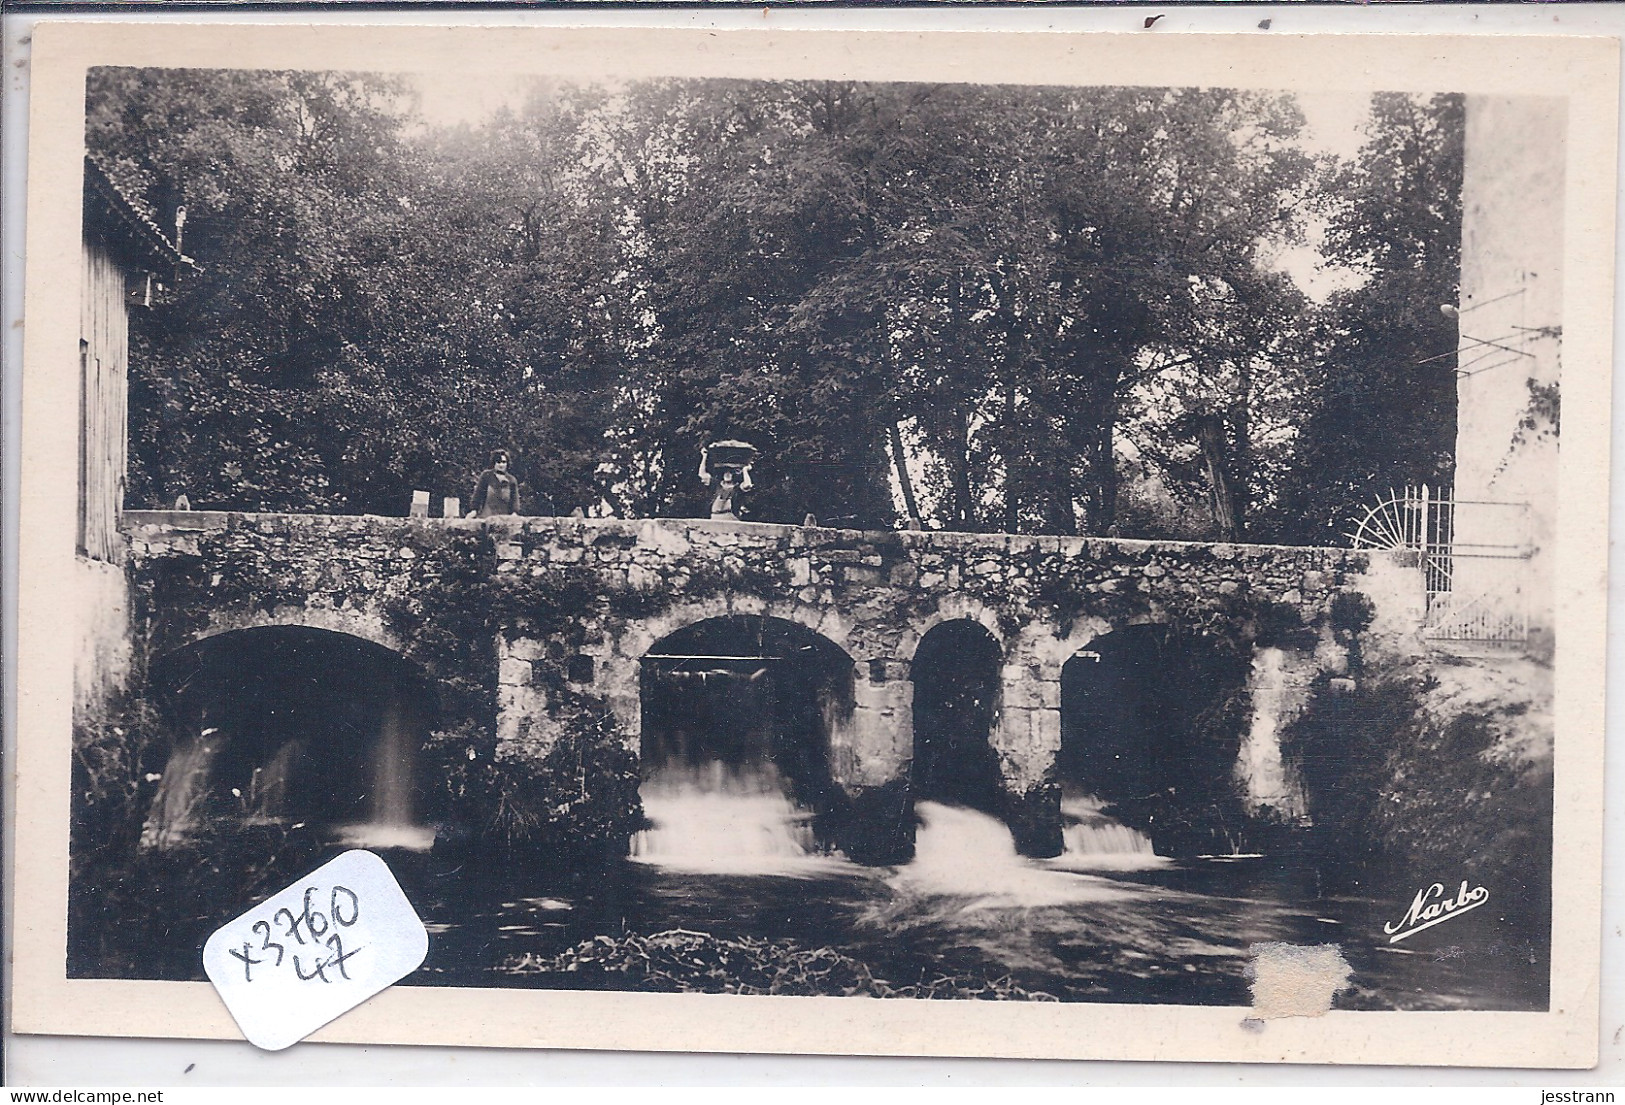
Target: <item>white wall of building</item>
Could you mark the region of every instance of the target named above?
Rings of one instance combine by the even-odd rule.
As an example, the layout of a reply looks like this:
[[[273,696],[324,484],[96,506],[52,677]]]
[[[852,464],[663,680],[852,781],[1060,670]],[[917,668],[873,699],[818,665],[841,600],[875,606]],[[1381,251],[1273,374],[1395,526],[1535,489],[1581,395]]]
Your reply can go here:
[[[1551,551],[1555,530],[1558,440],[1548,406],[1560,377],[1566,104],[1558,99],[1473,95],[1466,100],[1455,496],[1462,503],[1489,502],[1511,506],[1458,506],[1455,534],[1455,590],[1458,597],[1481,592],[1497,603],[1521,602],[1528,617],[1532,643],[1549,639],[1552,623]],[[1481,559],[1472,555],[1524,540],[1532,551],[1528,562]]]

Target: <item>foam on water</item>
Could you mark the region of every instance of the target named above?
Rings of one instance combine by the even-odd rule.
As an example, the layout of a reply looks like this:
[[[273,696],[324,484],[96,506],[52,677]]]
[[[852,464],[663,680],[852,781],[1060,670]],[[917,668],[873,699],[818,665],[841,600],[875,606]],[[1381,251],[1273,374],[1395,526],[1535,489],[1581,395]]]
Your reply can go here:
[[[645,813],[653,826],[634,835],[630,852],[633,861],[696,873],[802,875],[846,864],[820,851],[812,826],[812,813],[793,802],[772,765],[727,766],[715,761],[698,767],[666,768],[639,787]]]
[[[916,803],[915,810],[921,825],[917,831],[915,860],[899,869],[891,881],[896,891],[916,897],[961,897],[971,899],[962,909],[1027,908],[1083,902],[1114,900],[1126,896],[1125,890],[1105,880],[1065,870],[1052,869],[1048,864],[1019,856],[1007,825],[979,811],[929,801]]]
[[[1171,862],[1155,854],[1151,839],[1137,830],[1119,823],[1102,812],[1103,802],[1091,796],[1080,795],[1065,798],[1062,803],[1063,829],[1063,854],[1048,862],[1049,866],[1069,870],[1099,870],[1118,871],[1151,869]]]
[[[432,849],[436,834],[434,827],[414,824],[375,822],[365,822],[340,827],[337,832],[341,842],[352,847],[375,849],[397,849],[428,853]]]

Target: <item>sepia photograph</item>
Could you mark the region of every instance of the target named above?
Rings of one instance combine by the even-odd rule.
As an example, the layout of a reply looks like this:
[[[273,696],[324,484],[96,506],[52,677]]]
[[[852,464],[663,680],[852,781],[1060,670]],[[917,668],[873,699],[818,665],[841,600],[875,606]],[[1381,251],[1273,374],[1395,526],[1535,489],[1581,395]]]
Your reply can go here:
[[[1458,82],[1367,88],[1090,78],[816,75],[357,66],[85,64],[76,169],[77,375],[50,368],[78,438],[27,454],[25,480],[74,524],[53,608],[71,659],[71,733],[52,738],[63,844],[60,981],[204,982],[202,945],[223,924],[351,848],[381,856],[430,933],[427,959],[394,989],[426,1002],[455,991],[846,999],[839,1007],[1229,1008],[1237,1028],[1338,1013],[1554,1013],[1555,775],[1600,761],[1600,689],[1559,691],[1577,649],[1600,640],[1600,601],[1575,634],[1558,606],[1573,464],[1604,480],[1606,451],[1562,437],[1568,244],[1606,210],[1573,209],[1579,153],[1566,94]],[[293,915],[238,958],[250,973],[300,934]],[[1559,730],[1562,693],[1596,700],[1595,733]],[[1583,364],[1592,426],[1606,421],[1606,355]],[[1013,1053],[994,1038],[957,1053]]]

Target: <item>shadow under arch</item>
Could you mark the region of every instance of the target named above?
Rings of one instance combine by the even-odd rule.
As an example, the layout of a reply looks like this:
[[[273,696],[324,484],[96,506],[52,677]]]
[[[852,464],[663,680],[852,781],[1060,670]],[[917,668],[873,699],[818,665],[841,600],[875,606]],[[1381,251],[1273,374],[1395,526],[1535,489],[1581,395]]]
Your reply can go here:
[[[707,618],[672,632],[655,642],[641,659],[641,794],[654,829],[637,844],[645,855],[673,855],[677,849],[732,851],[741,857],[825,850],[842,846],[848,802],[832,771],[832,736],[849,721],[854,708],[853,661],[837,644],[796,622],[761,615],[731,614]],[[712,822],[712,815],[729,804],[748,823]],[[771,820],[781,815],[795,822],[782,837]],[[715,824],[717,835],[702,839],[707,824]]]
[[[1244,688],[1249,667],[1247,658],[1213,638],[1157,623],[1128,625],[1097,637],[1067,660],[1061,672],[1061,746],[1056,766],[1067,818],[1072,825],[1095,808],[1150,837],[1163,855],[1213,851],[1221,847],[1241,813],[1234,769],[1246,718]]]
[[[1003,816],[1003,779],[991,738],[1002,699],[1003,650],[992,634],[981,624],[968,618],[941,622],[925,633],[914,650],[910,671],[913,684],[913,726],[914,738],[911,786],[914,799],[967,806],[996,816]]]
[[[426,847],[431,837],[414,829],[422,794],[416,759],[440,711],[434,681],[418,664],[377,643],[322,628],[276,625],[223,631],[160,655],[149,668],[149,683],[174,732],[175,741],[143,832],[143,844],[167,848],[214,826],[271,823],[306,826],[318,831],[347,829],[356,843]]]

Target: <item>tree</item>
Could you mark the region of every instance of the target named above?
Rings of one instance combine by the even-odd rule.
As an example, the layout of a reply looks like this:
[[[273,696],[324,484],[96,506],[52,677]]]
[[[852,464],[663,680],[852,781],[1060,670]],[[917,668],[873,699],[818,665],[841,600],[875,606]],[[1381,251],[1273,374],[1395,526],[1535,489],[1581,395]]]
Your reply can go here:
[[[1080,90],[941,85],[668,81],[633,85],[606,125],[628,218],[628,285],[648,310],[648,340],[635,351],[623,395],[622,433],[614,466],[623,497],[654,513],[698,508],[690,473],[706,436],[744,436],[764,446],[759,516],[796,520],[804,513],[884,524],[892,517],[887,475],[905,448],[923,475],[919,507],[943,526],[1075,532],[1080,502],[1093,532],[1112,528],[1119,435],[1128,389],[1168,365],[1190,364],[1197,322],[1209,329],[1208,347],[1241,348],[1247,315],[1209,309],[1190,295],[1191,282],[1253,289],[1263,308],[1283,300],[1258,263],[1262,243],[1291,235],[1290,199],[1308,164],[1291,144],[1297,113],[1280,98],[1180,90]]]
[[[1285,538],[1318,544],[1335,543],[1380,496],[1413,483],[1447,487],[1452,480],[1456,417],[1456,322],[1439,308],[1458,302],[1464,109],[1460,95],[1419,96],[1385,92],[1374,97],[1367,139],[1356,160],[1336,166],[1323,186],[1332,208],[1326,255],[1367,275],[1363,285],[1333,297],[1321,319],[1317,371],[1312,382],[1318,399],[1301,433],[1298,457],[1281,510],[1280,531]]]
[[[322,452],[323,408],[310,400],[321,378],[367,344],[369,333],[389,327],[393,308],[373,272],[382,269],[401,218],[392,187],[401,167],[388,100],[397,92],[388,82],[330,74],[97,69],[89,77],[88,144],[126,188],[166,225],[179,204],[188,208],[184,245],[203,270],[180,281],[176,302],[132,327],[130,500],[147,506],[184,492],[201,505],[305,510],[344,506],[356,497],[343,483],[365,484],[365,474],[339,474]]]
[[[619,358],[615,295],[608,291],[615,232],[598,187],[565,173],[581,116],[596,104],[543,95],[528,120],[495,120],[489,134],[414,134],[407,87],[398,81],[333,74],[209,71],[96,70],[90,81],[89,144],[163,219],[176,203],[188,207],[185,246],[203,269],[181,281],[177,301],[134,327],[130,502],[163,505],[183,491],[200,507],[402,513],[416,487],[458,495],[495,445],[515,450],[541,509],[595,505],[608,386]]]
[[[1262,262],[1268,244],[1291,238],[1309,165],[1293,141],[1299,119],[1290,98],[1220,90],[657,80],[606,90],[546,82],[521,109],[451,131],[415,129],[402,85],[339,75],[99,71],[92,83],[92,146],[121,161],[155,208],[176,194],[195,210],[187,245],[207,267],[166,317],[143,327],[150,349],[135,390],[136,501],[161,501],[183,489],[200,505],[399,512],[414,487],[455,491],[495,444],[517,451],[545,510],[580,505],[635,516],[703,511],[696,463],[707,440],[741,436],[761,446],[755,518],[895,525],[894,478],[915,511],[939,527],[1059,533],[1116,533],[1120,469],[1129,450],[1179,492],[1209,496],[1217,532],[1241,535],[1256,501],[1272,499],[1284,383],[1295,371],[1303,300]]]

